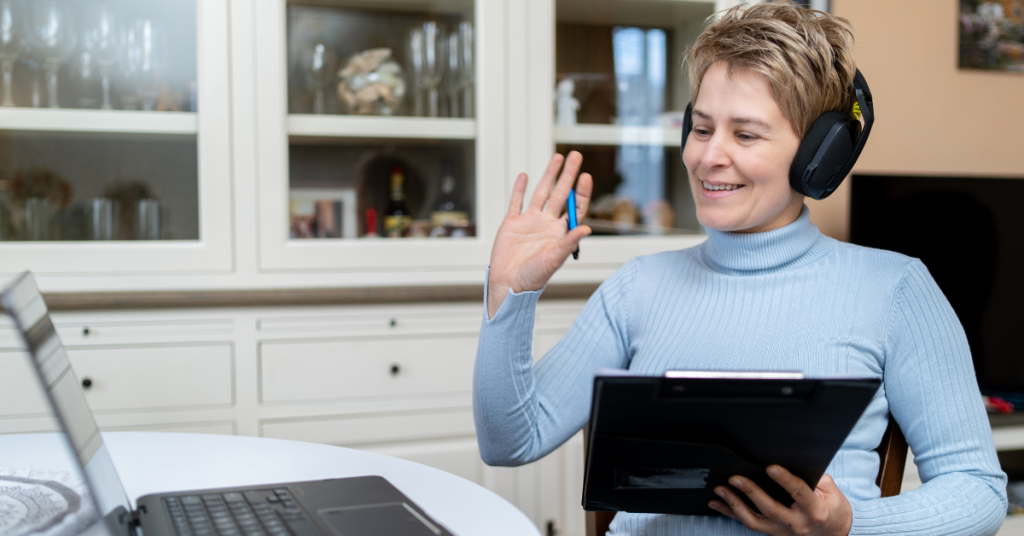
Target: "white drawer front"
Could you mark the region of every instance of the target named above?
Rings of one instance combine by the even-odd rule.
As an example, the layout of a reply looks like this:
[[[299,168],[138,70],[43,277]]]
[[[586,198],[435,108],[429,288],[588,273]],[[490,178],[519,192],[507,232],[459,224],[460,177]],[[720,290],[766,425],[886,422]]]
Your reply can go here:
[[[354,397],[468,393],[472,388],[472,374],[478,337],[475,333],[437,338],[416,338],[296,342],[262,342],[260,348],[261,402],[289,402],[336,399]]]
[[[55,327],[63,343],[67,345],[80,345],[166,341],[171,342],[192,342],[205,337],[230,337],[233,332],[233,321],[229,319],[161,320],[151,321],[146,320],[132,321],[104,321],[100,320],[86,321],[76,319],[68,321],[55,321]]]
[[[368,311],[312,316],[269,317],[260,319],[257,324],[260,333],[269,336],[307,334],[343,336],[377,336],[446,333],[479,332],[482,316],[482,307],[475,306],[452,306],[435,310],[424,310],[420,309],[384,311],[377,308]]]
[[[237,431],[235,422],[227,422],[195,423],[174,423],[143,425],[137,425],[100,427],[102,431],[133,431],[156,432],[203,434],[230,435],[236,435]]]
[[[331,417],[285,420],[266,420],[261,423],[261,436],[344,446],[357,446],[363,444],[475,435],[472,410],[467,408],[448,412],[407,414],[407,415]]]
[[[0,351],[0,418],[8,416],[47,415],[51,413],[42,388],[32,367],[28,353],[20,350]]]
[[[476,437],[469,437],[460,439],[403,443],[366,447],[364,450],[407,460],[439,469],[479,484],[483,484],[481,476],[483,463],[480,457]]]
[[[92,384],[85,392],[88,403],[93,411],[219,406],[234,404],[233,367],[233,345],[228,343],[202,345],[134,346],[68,348],[69,359],[79,380],[90,379]]]

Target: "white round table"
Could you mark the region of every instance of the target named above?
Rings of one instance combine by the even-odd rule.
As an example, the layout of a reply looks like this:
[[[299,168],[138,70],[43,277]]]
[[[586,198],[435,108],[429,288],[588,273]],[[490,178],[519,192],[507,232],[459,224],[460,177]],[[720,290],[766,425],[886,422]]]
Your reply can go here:
[[[539,535],[536,526],[514,506],[489,490],[462,478],[424,465],[382,455],[327,445],[253,437],[169,433],[110,432],[101,434],[132,504],[136,498],[152,493],[373,475],[383,476],[430,515],[458,536],[480,535],[499,536]],[[36,461],[59,456],[36,452],[4,452],[5,462],[28,465]],[[16,446],[18,436],[7,436],[8,446]]]

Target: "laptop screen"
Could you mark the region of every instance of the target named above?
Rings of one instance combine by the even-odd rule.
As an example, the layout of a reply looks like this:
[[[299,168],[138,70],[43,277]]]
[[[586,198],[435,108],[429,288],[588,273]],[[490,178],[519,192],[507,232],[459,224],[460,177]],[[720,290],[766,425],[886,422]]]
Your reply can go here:
[[[0,352],[0,365],[10,374],[1,374],[3,383],[16,382],[10,388],[25,395],[7,402],[21,407],[0,407],[0,451],[6,453],[0,463],[8,468],[0,467],[0,485],[5,485],[4,476],[25,479],[23,495],[49,493],[54,496],[47,509],[29,507],[21,508],[31,515],[9,520],[0,515],[0,534],[21,534],[14,523],[22,523],[28,532],[52,532],[56,535],[86,532],[99,534],[123,522],[123,517],[130,512],[130,504],[65,351],[58,337],[42,297],[31,274],[25,272],[3,291],[3,304],[24,344],[22,352]],[[24,359],[25,349],[29,358],[19,364],[15,358]],[[19,370],[32,376],[17,378]],[[61,504],[68,512],[60,512]],[[29,476],[18,476],[19,471]],[[107,524],[97,522],[106,519]]]

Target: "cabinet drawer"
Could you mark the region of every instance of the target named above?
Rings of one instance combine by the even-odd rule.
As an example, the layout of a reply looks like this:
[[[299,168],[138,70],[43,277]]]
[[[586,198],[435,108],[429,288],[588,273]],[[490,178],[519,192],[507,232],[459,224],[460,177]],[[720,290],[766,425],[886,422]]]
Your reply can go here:
[[[106,344],[126,342],[192,342],[205,337],[229,337],[233,332],[233,321],[229,319],[150,320],[128,321],[84,321],[78,318],[71,320],[59,318],[55,320],[55,327],[62,342],[67,345]]]
[[[261,436],[265,437],[330,444],[351,447],[365,444],[395,441],[407,441],[473,435],[475,431],[471,408],[465,408],[452,411],[381,416],[358,416],[280,419],[261,421]]]
[[[193,407],[230,405],[234,402],[233,364],[233,346],[229,343],[198,345],[88,347],[68,348],[69,359],[79,380],[89,379],[92,385],[85,390],[86,399],[93,411]]]
[[[466,393],[471,391],[473,366],[478,338],[475,334],[430,338],[425,337],[381,339],[296,342],[262,342],[260,348],[261,401],[266,403],[323,400],[355,397]]]
[[[32,367],[28,353],[21,350],[0,350],[0,418],[11,416],[44,415],[49,415],[51,412],[43,390]]]
[[[482,463],[477,442],[475,436],[459,439],[411,442],[368,446],[365,450],[411,461],[439,469],[478,484],[482,484]]]
[[[478,306],[459,305],[433,310],[423,309],[386,311],[375,308],[367,311],[357,311],[316,316],[273,317],[259,319],[258,326],[260,333],[266,336],[308,334],[322,334],[332,336],[418,335],[425,334],[479,332],[482,316],[482,308]]]

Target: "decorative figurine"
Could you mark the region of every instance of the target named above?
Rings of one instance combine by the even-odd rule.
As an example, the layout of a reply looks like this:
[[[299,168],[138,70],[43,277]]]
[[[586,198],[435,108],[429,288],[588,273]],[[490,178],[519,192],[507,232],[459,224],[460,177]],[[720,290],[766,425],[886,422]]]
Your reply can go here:
[[[348,61],[346,65],[338,74],[341,79],[338,88],[338,94],[341,101],[346,105],[348,112],[354,114],[391,115],[396,112],[405,93],[405,85],[400,65],[391,59],[392,50],[388,48],[376,48],[354,54]]]
[[[561,125],[577,125],[577,120],[576,114],[580,107],[580,102],[573,96],[575,89],[575,84],[573,80],[566,78],[557,84],[556,99],[556,124]]]

